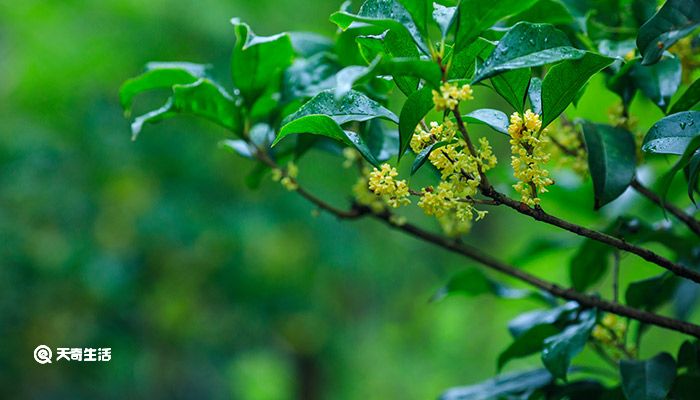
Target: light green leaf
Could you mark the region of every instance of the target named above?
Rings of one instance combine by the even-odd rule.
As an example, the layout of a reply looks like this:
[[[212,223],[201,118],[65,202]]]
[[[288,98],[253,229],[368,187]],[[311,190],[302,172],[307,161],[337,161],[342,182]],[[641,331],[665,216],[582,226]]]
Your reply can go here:
[[[594,187],[595,207],[597,209],[616,199],[627,189],[635,175],[636,163],[636,152],[634,138],[631,133],[620,127],[614,127],[607,125],[583,122],[582,126],[588,155],[588,163]]]
[[[670,391],[676,376],[676,366],[673,357],[667,353],[661,353],[646,361],[620,360],[620,371],[623,390],[625,395],[628,400],[664,400]]]
[[[508,19],[507,24],[512,25],[521,21],[525,21],[535,23],[546,23],[558,25],[568,25],[574,22],[574,18],[567,8],[559,0],[539,0],[531,7]]]
[[[336,74],[341,68],[336,59],[327,53],[320,53],[314,55],[307,59],[299,58],[288,68],[284,72],[282,91],[284,101],[290,101],[294,99],[312,97],[325,90],[333,88],[336,83]]]
[[[288,32],[295,53],[304,58],[308,58],[320,53],[328,52],[332,52],[333,48],[333,41],[325,36],[316,33],[308,32]]]
[[[591,77],[613,62],[612,58],[604,57],[587,51],[584,56],[577,60],[567,60],[552,67],[545,77],[542,83],[542,126],[545,127],[555,120],[569,105],[576,97],[580,90],[588,81]]]
[[[528,90],[528,97],[530,104],[532,112],[541,115],[542,113],[542,80],[537,77],[533,77],[530,82]]]
[[[669,105],[672,96],[676,94],[678,88],[681,82],[681,67],[680,60],[676,58],[667,58],[653,65],[647,66],[639,64],[635,64],[630,71],[630,75],[636,87],[647,97],[665,112]]]
[[[525,22],[520,22],[511,28],[499,42],[490,57],[486,60],[473,78],[472,82],[477,83],[482,80],[503,72],[514,69],[539,66],[558,62],[564,60],[582,58],[587,52],[572,47],[565,34],[550,24],[533,24]]]
[[[499,110],[489,109],[479,109],[463,116],[464,121],[474,123],[487,125],[498,132],[508,135],[509,118],[506,114]]]
[[[496,377],[474,385],[449,389],[439,397],[440,400],[480,400],[510,398],[523,398],[536,390],[553,383],[554,379],[550,373],[544,368],[525,372],[518,372],[500,375]]]
[[[432,15],[433,19],[437,24],[440,29],[443,38],[446,37],[454,21],[454,18],[456,14],[457,7],[452,7],[444,6],[438,3],[433,3],[434,11],[433,9]]]
[[[566,380],[568,370],[572,359],[582,351],[596,322],[596,311],[588,309],[581,312],[579,316],[579,322],[568,326],[560,333],[545,339],[542,354],[542,359],[543,363],[553,376],[561,379]]]
[[[264,92],[268,86],[277,82],[282,71],[291,64],[294,57],[294,50],[288,34],[281,34],[267,37],[257,36],[251,31],[249,26],[237,19],[230,21],[234,26],[236,38],[232,59],[232,78],[235,86],[239,89],[247,104],[252,105],[256,98]]]
[[[700,102],[700,77],[694,81],[677,101],[673,105],[670,110],[668,114],[676,114],[676,113],[689,110],[699,102]]]
[[[408,148],[416,127],[425,116],[434,106],[432,98],[432,90],[425,86],[408,97],[405,102],[400,113],[399,122],[399,151],[398,156],[399,160]]]
[[[331,117],[337,124],[341,125],[353,121],[361,122],[376,118],[383,118],[398,123],[398,117],[389,110],[360,92],[355,91],[351,91],[341,98],[337,99],[332,91],[324,91],[315,96],[305,104],[296,112],[286,118],[284,123],[309,115],[313,115],[322,114]]]
[[[526,289],[517,289],[503,284],[490,278],[478,269],[473,268],[462,271],[450,279],[446,286],[442,287],[432,296],[431,301],[438,301],[450,295],[459,294],[469,296],[476,296],[484,294],[492,294],[500,298],[509,299],[519,299],[528,298],[540,301],[545,301],[549,300],[541,293]]]
[[[167,89],[171,88],[175,85],[180,85],[193,83],[204,76],[207,66],[199,64],[181,63],[158,63],[148,63],[145,72],[139,76],[129,79],[121,86],[119,94],[121,104],[125,111],[129,114],[134,97],[139,94],[146,91],[156,89]]]
[[[242,120],[240,107],[232,97],[221,87],[209,79],[202,78],[195,82],[185,85],[173,85],[173,94],[163,107],[136,118],[131,126],[133,139],[137,137],[141,130],[144,123],[154,123],[179,114],[191,115],[204,118],[227,128],[236,134],[241,134]]]
[[[697,0],[667,0],[657,13],[639,29],[637,40],[637,46],[643,56],[643,64],[647,65],[655,63],[660,59],[663,52],[680,39],[689,34],[700,24],[700,5]]]
[[[529,68],[523,68],[506,72],[491,78],[491,82],[495,90],[517,111],[522,114],[524,110],[524,105],[530,81],[531,71]]]
[[[497,22],[502,19],[512,15],[517,14],[531,7],[538,0],[495,0],[491,1],[475,0],[461,0],[458,6],[457,17],[457,28],[455,50],[457,52],[469,46],[478,38],[481,33],[490,28]]]
[[[700,136],[700,112],[696,111],[685,111],[665,117],[660,120],[653,125],[645,136],[642,148],[645,152],[664,154],[675,154],[679,155],[683,154],[693,138]]]

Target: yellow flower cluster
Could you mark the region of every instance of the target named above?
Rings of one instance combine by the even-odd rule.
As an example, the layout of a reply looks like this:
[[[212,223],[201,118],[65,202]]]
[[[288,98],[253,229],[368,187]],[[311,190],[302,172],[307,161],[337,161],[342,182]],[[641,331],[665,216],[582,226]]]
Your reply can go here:
[[[405,180],[396,180],[395,177],[398,176],[398,171],[393,167],[386,163],[381,165],[381,169],[374,168],[374,170],[370,172],[368,184],[371,191],[378,196],[382,197],[385,202],[390,206],[395,208],[404,205],[410,204],[408,185]]]
[[[546,150],[549,139],[546,134],[546,130],[542,130],[542,123],[539,116],[528,109],[523,116],[516,112],[511,115],[508,131],[511,137],[510,141],[512,154],[511,161],[515,178],[520,181],[513,186],[521,196],[521,201],[530,206],[540,205],[538,194],[547,192],[547,187],[555,183],[549,177],[549,173],[542,165],[549,161],[550,155]]]
[[[366,169],[363,172],[363,176],[359,177],[352,189],[356,202],[361,205],[368,207],[373,213],[379,213],[385,210],[385,204],[381,197],[377,195],[369,189],[369,185],[368,178],[370,171]]]
[[[614,350],[622,350],[634,354],[637,350],[633,347],[629,348],[625,348],[625,339],[627,332],[627,323],[616,315],[607,313],[602,319],[594,328],[591,335],[594,340]],[[613,354],[618,358],[623,356],[616,351]]]
[[[680,59],[682,68],[682,83],[689,83],[692,79],[692,73],[698,64],[692,42],[692,35],[678,40],[674,45],[669,48],[669,52],[673,53]]]
[[[281,183],[286,189],[290,191],[294,191],[298,189],[298,185],[296,181],[298,174],[298,169],[297,165],[293,162],[289,162],[286,171],[277,168],[277,169],[272,170],[272,178],[273,180]]]
[[[569,168],[580,177],[585,178],[588,174],[588,168],[586,152],[580,134],[570,125],[561,125],[555,128],[551,134],[551,143],[549,147],[551,155],[558,162],[557,167]]]
[[[473,99],[473,92],[471,87],[467,84],[460,87],[452,83],[446,82],[441,85],[440,91],[432,90],[433,98],[433,102],[437,111],[452,110],[456,108],[460,101]]]
[[[429,132],[418,127],[411,142],[412,150],[418,153],[424,150],[429,145],[439,142],[450,142],[443,146],[434,148],[428,156],[429,162],[441,172],[441,181],[436,188],[431,187],[423,188],[418,206],[422,208],[427,215],[432,215],[436,217],[447,234],[453,236],[468,232],[471,227],[471,222],[476,214],[477,221],[485,216],[487,212],[476,210],[473,206],[473,199],[478,193],[478,188],[481,182],[481,174],[493,168],[498,163],[487,138],[480,138],[476,156],[470,154],[466,142],[462,139],[457,137],[455,124],[447,120],[444,124],[431,123]]]

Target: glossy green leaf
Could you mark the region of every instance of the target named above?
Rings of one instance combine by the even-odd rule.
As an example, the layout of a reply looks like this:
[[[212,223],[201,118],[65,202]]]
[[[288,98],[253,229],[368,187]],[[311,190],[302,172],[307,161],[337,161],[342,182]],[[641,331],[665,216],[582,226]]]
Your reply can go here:
[[[671,169],[660,178],[659,189],[659,195],[661,198],[662,202],[664,202],[673,180],[676,175],[679,172],[688,165],[696,154],[700,149],[700,135],[691,140],[681,157]]]
[[[680,39],[689,34],[700,24],[700,2],[697,0],[667,0],[657,13],[639,29],[637,40],[637,46],[640,50],[643,57],[643,64],[648,65],[657,62],[661,57],[664,51]]]
[[[336,75],[341,68],[336,59],[327,53],[319,53],[307,59],[303,58],[298,59],[288,68],[284,72],[282,90],[282,96],[285,101],[290,101],[294,99],[312,97],[323,91],[333,88],[336,83]]]
[[[575,60],[567,60],[552,67],[545,77],[542,83],[542,126],[545,127],[555,120],[569,105],[576,97],[580,90],[589,80],[594,75],[612,63],[614,59],[587,52],[582,58]]]
[[[483,64],[472,80],[473,84],[507,70],[545,65],[569,59],[580,59],[587,53],[573,47],[564,33],[549,24],[533,24],[525,22],[521,22],[512,27],[499,42],[491,55]]]
[[[678,283],[678,281],[671,273],[665,273],[660,275],[631,283],[627,288],[625,294],[625,300],[627,305],[636,308],[651,311],[656,309],[665,303],[671,300]]]
[[[538,369],[525,372],[518,372],[500,375],[496,377],[474,385],[449,389],[439,397],[440,400],[479,400],[494,399],[517,398],[525,398],[534,391],[553,383],[554,379],[550,373],[545,369]]]
[[[163,107],[136,118],[131,126],[133,139],[137,137],[145,123],[154,123],[180,114],[197,116],[206,119],[224,127],[237,134],[241,134],[242,119],[240,107],[232,97],[225,90],[209,79],[202,78],[195,82],[185,85],[174,85],[172,95]]]
[[[699,102],[700,102],[700,77],[692,83],[678,100],[674,103],[670,109],[669,114],[674,114],[680,112],[689,110]]]
[[[463,116],[463,120],[467,122],[480,124],[484,124],[501,133],[508,135],[509,118],[506,114],[499,110],[489,109],[479,109]]]
[[[434,8],[432,13],[432,17],[438,26],[443,37],[446,37],[450,29],[453,24],[455,16],[457,11],[457,7],[452,7],[444,6],[438,3],[433,3]]]
[[[542,113],[542,80],[536,77],[532,77],[528,90],[528,98],[532,112],[541,115]]]
[[[419,32],[423,38],[427,38],[428,36],[429,25],[431,21],[431,17],[433,10],[433,2],[430,0],[397,0],[409,13]]]
[[[675,95],[681,82],[681,66],[679,58],[667,58],[653,65],[647,66],[639,64],[635,64],[630,71],[630,75],[636,87],[648,98],[665,112],[669,105],[672,96]]]
[[[675,154],[679,155],[683,154],[693,138],[700,136],[700,112],[696,111],[687,111],[668,116],[660,120],[653,125],[645,136],[642,149],[647,152],[663,154]]]
[[[441,141],[439,142],[435,142],[429,145],[425,148],[417,155],[412,164],[410,174],[413,175],[423,166],[432,152],[433,151],[445,146],[446,145],[452,143],[448,141]]]
[[[531,71],[529,68],[524,68],[506,72],[491,78],[491,83],[498,94],[505,100],[517,111],[522,114],[530,81]]]
[[[496,45],[492,42],[482,38],[478,38],[469,46],[461,50],[456,53],[452,52],[449,55],[449,63],[450,67],[448,73],[448,79],[465,79],[470,77],[475,73],[476,59],[486,59],[491,52],[492,52]]]
[[[343,130],[340,126],[334,119],[327,115],[315,114],[300,117],[289,122],[282,127],[272,145],[273,146],[277,145],[280,141],[288,136],[298,134],[310,134],[324,136],[353,147],[368,161],[376,167],[379,163],[369,149],[367,145],[361,137],[355,132]]]
[[[676,366],[673,357],[667,353],[661,353],[650,359],[642,361],[624,360],[620,360],[620,372],[622,380],[622,385],[624,393],[627,399],[632,400],[664,400],[670,391],[676,376]]]
[[[206,65],[183,63],[162,63],[158,62],[147,64],[145,72],[139,76],[129,79],[121,86],[119,94],[121,105],[128,114],[131,108],[133,98],[137,95],[146,91],[156,89],[169,89],[176,85],[181,85],[190,84],[205,76]]]
[[[336,98],[333,91],[325,91],[320,93],[306,103],[296,112],[285,119],[285,123],[308,115],[313,115],[322,114],[331,117],[337,124],[341,125],[353,121],[361,122],[376,118],[383,118],[398,123],[398,117],[392,112],[362,93],[355,91],[351,91],[341,98]]]
[[[310,32],[288,32],[293,48],[296,54],[302,57],[307,58],[314,56],[314,55],[326,52],[332,52],[333,48],[333,41],[326,36]]]
[[[363,4],[357,14],[352,14],[346,11],[339,11],[331,15],[330,20],[336,24],[342,29],[347,29],[354,22],[362,22],[379,26],[393,31],[403,36],[404,31],[413,41],[426,55],[430,53],[422,38],[420,30],[414,21],[411,15],[402,4],[395,0],[367,0]]]
[[[455,47],[455,51],[458,52],[472,44],[479,36],[482,32],[490,28],[498,21],[512,15],[517,14],[531,7],[538,0],[495,0],[491,1],[475,0],[461,0],[458,6],[457,15],[457,29]]]
[[[512,342],[499,356],[497,363],[497,369],[499,372],[508,361],[540,352],[543,348],[544,340],[549,337],[560,333],[553,325],[541,324],[534,327],[526,331]]]
[[[566,380],[568,370],[572,359],[582,351],[596,322],[596,310],[583,310],[579,316],[579,322],[568,326],[560,333],[545,339],[542,354],[542,359],[543,363],[553,376],[561,379]]]
[[[231,22],[234,26],[236,38],[236,43],[233,51],[231,68],[234,85],[239,89],[246,102],[250,105],[264,92],[268,86],[275,83],[279,78],[282,71],[292,63],[294,56],[294,50],[288,34],[280,34],[268,37],[256,36],[250,29],[248,25],[234,18]]]
[[[568,302],[564,304],[550,309],[530,311],[519,315],[508,323],[508,327],[509,331],[514,338],[518,338],[534,327],[540,325],[553,325],[559,322],[566,320],[579,309],[578,304],[574,302]]]
[[[700,374],[700,345],[696,339],[695,341],[685,340],[679,348],[677,356],[677,364],[678,369],[685,368],[689,373]]]
[[[403,155],[408,148],[416,127],[425,116],[434,106],[432,98],[432,89],[426,87],[417,91],[408,97],[405,102],[400,113],[399,122],[399,159]]]
[[[587,152],[589,169],[594,184],[595,208],[597,209],[616,199],[627,189],[635,175],[636,163],[636,153],[634,139],[631,133],[622,128],[607,125],[584,122],[582,125]]]

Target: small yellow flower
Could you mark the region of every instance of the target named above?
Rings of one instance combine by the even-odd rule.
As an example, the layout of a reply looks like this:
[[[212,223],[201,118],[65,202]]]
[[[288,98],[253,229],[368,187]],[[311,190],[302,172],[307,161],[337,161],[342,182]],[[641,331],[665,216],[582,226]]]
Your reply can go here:
[[[542,130],[542,125],[539,115],[527,110],[522,117],[516,112],[510,118],[511,124],[508,129],[511,139],[511,164],[513,168],[515,178],[519,180],[513,187],[521,196],[521,201],[532,207],[541,204],[537,194],[548,192],[547,187],[554,183],[549,176],[549,172],[541,166],[549,161],[550,155],[545,149],[549,141],[546,129]]]
[[[368,187],[375,194],[382,197],[388,205],[395,208],[404,205],[410,204],[408,185],[405,180],[396,180],[395,177],[398,176],[398,171],[393,167],[386,163],[381,165],[381,169],[374,168],[369,175]]]
[[[273,169],[271,177],[273,181],[281,182],[279,183],[289,191],[294,191],[298,189],[298,185],[296,181],[296,177],[298,176],[298,168],[294,162],[289,162],[286,171],[278,168]]]
[[[440,91],[432,90],[433,98],[433,102],[437,111],[452,110],[456,108],[460,101],[469,100],[473,100],[473,91],[470,85],[466,84],[460,87],[458,87],[452,83],[446,82],[441,85]]]

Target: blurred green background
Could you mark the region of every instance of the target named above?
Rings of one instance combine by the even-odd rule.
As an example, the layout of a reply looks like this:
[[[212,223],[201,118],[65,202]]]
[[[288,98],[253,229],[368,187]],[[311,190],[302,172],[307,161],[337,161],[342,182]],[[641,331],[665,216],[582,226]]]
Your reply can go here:
[[[140,72],[147,61],[187,61],[213,64],[215,75],[226,83],[233,32],[228,18],[239,16],[261,35],[296,29],[334,34],[328,15],[340,6],[340,1],[265,0],[255,1],[27,0],[0,4],[0,398],[120,398],[348,399],[382,398],[431,399],[448,387],[475,382],[494,375],[497,355],[510,342],[505,323],[520,312],[539,306],[531,302],[454,297],[433,304],[427,300],[451,275],[473,264],[368,221],[345,223],[326,215],[312,217],[312,206],[268,181],[257,191],[248,190],[243,181],[252,164],[215,146],[226,134],[218,128],[195,120],[179,119],[148,127],[139,141],[133,144],[116,95],[122,81]],[[566,282],[568,258],[581,240],[531,223],[507,210],[498,210],[466,239],[549,279]],[[545,206],[579,222],[601,227],[604,216],[639,209],[653,222],[663,218],[659,211],[630,194],[607,208],[601,217],[587,211],[592,208],[590,185],[564,173]],[[312,188],[343,202],[354,179],[333,156],[315,153],[301,165],[301,179]],[[35,364],[31,352],[39,343],[55,347],[112,347],[111,362]],[[606,122],[606,108],[617,100],[597,83],[592,84],[580,106],[582,114]],[[655,330],[646,342],[673,352],[680,338]],[[658,273],[631,257],[624,259],[633,279]],[[528,250],[546,232],[556,245],[536,257]],[[643,113],[642,127],[662,115],[647,103],[637,102],[634,106]],[[508,157],[501,151],[499,171],[507,188]],[[539,365],[536,356],[511,364],[508,369]],[[483,89],[476,89],[482,104],[496,101]]]

